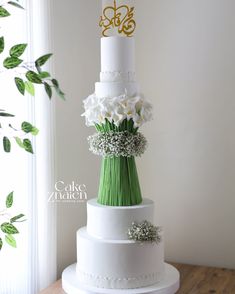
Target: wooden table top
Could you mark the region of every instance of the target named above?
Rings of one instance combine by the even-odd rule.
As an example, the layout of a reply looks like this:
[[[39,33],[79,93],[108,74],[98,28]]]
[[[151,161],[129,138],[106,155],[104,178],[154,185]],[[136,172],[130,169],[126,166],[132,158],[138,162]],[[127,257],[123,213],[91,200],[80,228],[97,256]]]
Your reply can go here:
[[[226,269],[220,268],[206,267],[189,265],[181,264],[176,264],[170,263],[173,265],[179,270],[180,274],[180,289],[176,294],[204,294],[208,293],[227,294],[235,294],[235,270]],[[61,287],[61,279],[48,288],[40,292],[40,294],[65,294]]]

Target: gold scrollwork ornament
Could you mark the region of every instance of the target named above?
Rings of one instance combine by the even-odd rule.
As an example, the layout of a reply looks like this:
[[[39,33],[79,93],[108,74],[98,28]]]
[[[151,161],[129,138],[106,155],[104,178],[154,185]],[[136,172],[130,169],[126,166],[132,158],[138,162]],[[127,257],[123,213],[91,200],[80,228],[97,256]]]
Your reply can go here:
[[[108,6],[104,8],[103,12],[103,16],[101,16],[99,24],[103,29],[102,34],[105,38],[109,35],[107,34],[110,29],[117,28],[119,34],[123,34],[128,37],[132,36],[134,32],[136,27],[136,23],[134,19],[134,7],[130,7],[126,5],[121,5],[117,7],[116,0],[114,0],[114,6]]]

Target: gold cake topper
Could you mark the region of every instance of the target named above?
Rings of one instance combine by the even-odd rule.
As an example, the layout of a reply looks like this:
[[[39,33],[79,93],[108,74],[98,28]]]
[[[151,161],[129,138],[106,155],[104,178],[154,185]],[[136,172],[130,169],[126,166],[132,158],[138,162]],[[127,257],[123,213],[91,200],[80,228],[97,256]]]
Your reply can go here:
[[[117,28],[119,34],[123,34],[128,37],[132,36],[134,32],[136,27],[136,23],[134,19],[134,7],[130,7],[127,5],[121,5],[117,7],[116,0],[114,0],[114,5],[112,6],[108,6],[103,9],[103,14],[100,18],[99,26],[103,28],[102,33],[103,36],[106,37],[108,36],[107,33],[110,29],[115,28]]]

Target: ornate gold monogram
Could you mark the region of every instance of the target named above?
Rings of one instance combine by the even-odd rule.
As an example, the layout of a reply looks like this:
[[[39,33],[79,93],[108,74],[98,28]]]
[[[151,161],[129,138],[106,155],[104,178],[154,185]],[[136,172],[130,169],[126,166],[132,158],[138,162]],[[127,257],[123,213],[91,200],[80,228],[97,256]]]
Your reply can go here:
[[[109,30],[113,28],[117,28],[119,34],[123,34],[129,37],[132,35],[135,30],[136,27],[136,23],[133,17],[134,17],[134,7],[130,7],[126,5],[122,5],[117,7],[116,0],[114,0],[114,6],[108,6],[104,8],[103,13],[103,17],[102,15],[100,19],[99,26],[103,28],[102,35],[106,37],[108,36],[107,34]]]

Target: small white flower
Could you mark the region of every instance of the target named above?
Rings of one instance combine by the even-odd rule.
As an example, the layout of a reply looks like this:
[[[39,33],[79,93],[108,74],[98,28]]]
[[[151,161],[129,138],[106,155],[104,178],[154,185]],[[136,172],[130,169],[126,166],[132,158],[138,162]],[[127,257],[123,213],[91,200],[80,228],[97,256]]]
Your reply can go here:
[[[122,156],[126,157],[135,156],[141,156],[144,152],[147,146],[147,142],[145,138],[142,134],[138,132],[134,134],[127,131],[119,132],[110,131],[105,133],[101,132],[96,133],[93,135],[88,137],[88,141],[90,146],[89,150],[93,152],[94,154],[99,155],[106,157],[117,157]]]

